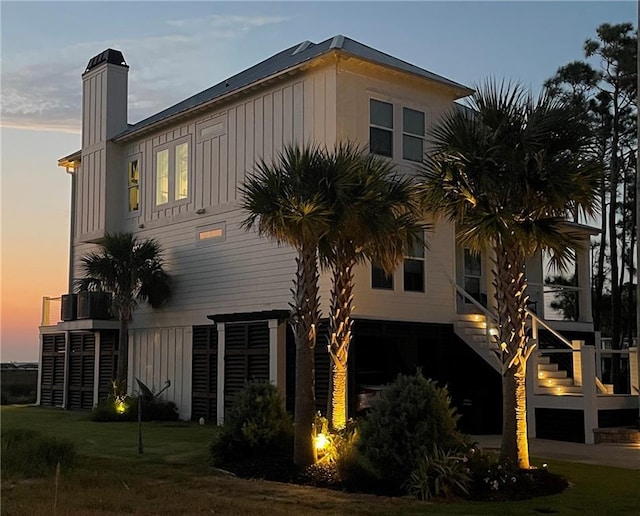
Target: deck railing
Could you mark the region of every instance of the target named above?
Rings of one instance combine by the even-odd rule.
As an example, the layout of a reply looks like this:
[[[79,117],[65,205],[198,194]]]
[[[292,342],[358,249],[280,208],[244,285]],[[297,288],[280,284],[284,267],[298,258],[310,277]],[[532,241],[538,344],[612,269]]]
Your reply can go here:
[[[61,321],[61,315],[62,299],[61,295],[56,297],[43,297],[42,302],[42,309],[41,326],[54,326]]]

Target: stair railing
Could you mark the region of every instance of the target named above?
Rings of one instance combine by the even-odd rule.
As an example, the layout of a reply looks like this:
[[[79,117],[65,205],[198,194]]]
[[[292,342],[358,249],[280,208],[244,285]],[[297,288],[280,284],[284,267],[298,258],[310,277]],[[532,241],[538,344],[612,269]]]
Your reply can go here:
[[[485,327],[485,335],[487,344],[490,350],[492,342],[495,342],[497,334],[497,317],[490,311],[480,303],[463,288],[455,282],[451,282],[459,295],[466,299],[484,315],[486,320]],[[488,324],[490,320],[493,324]],[[493,329],[496,333],[492,333]]]
[[[530,317],[531,321],[532,338],[535,342],[539,342],[539,334],[538,336],[540,326],[547,330],[559,340],[566,346],[571,349],[573,349],[572,343],[541,319],[533,312],[528,309],[524,309],[529,317]]]

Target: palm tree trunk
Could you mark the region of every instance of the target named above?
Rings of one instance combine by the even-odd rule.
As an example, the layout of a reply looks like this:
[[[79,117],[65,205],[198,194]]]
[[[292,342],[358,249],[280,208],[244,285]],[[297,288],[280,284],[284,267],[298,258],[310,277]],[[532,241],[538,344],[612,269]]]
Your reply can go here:
[[[331,293],[330,328],[331,336],[329,348],[329,352],[331,359],[331,385],[330,395],[331,399],[328,408],[328,421],[331,429],[340,429],[346,425],[347,417],[347,375],[348,353],[351,340],[352,321],[351,316],[353,309],[353,270],[354,264],[353,260],[349,260],[345,263],[337,263],[333,271],[333,285]]]
[[[517,246],[507,246],[500,242],[496,249],[494,276],[495,296],[497,304],[499,331],[499,340],[502,351],[503,430],[502,435],[501,459],[517,464],[522,469],[530,469],[529,459],[526,409],[526,362],[531,351],[526,333],[526,304],[527,298],[525,294],[527,283],[524,273],[524,258],[519,254]]]
[[[294,284],[295,303],[291,320],[295,337],[296,347],[296,385],[294,427],[294,450],[293,459],[295,464],[303,467],[315,463],[315,449],[313,445],[313,423],[315,408],[314,373],[314,350],[319,319],[318,269],[315,248],[299,250],[296,260],[297,268]]]

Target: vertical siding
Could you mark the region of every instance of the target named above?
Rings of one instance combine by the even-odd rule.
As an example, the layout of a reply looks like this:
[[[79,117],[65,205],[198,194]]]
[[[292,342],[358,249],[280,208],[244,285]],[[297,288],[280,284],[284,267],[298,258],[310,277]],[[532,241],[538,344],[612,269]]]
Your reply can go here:
[[[178,405],[181,419],[186,419],[190,417],[191,407],[191,341],[192,329],[188,327],[172,327],[163,329],[141,328],[130,331],[130,343],[133,347],[134,363],[129,366],[133,368],[133,376],[139,379],[156,393],[165,388],[166,379],[170,381],[172,385],[161,395],[165,399],[174,402]],[[137,390],[137,385],[131,387]]]

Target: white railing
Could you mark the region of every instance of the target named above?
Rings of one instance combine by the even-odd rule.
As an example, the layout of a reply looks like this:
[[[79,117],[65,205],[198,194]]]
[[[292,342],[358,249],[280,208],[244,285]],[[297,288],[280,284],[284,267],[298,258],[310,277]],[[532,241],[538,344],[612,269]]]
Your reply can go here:
[[[56,297],[42,297],[42,311],[41,326],[54,326],[61,321],[61,312],[62,300],[61,296]]]
[[[603,350],[610,350],[614,349],[612,345],[612,337],[600,337],[599,341],[600,343],[598,347]],[[622,346],[621,349],[627,349],[630,347],[637,347],[637,337],[633,337],[630,343],[628,338],[625,337],[622,342]]]
[[[572,343],[541,319],[534,313],[527,309],[525,310],[531,321],[532,337],[536,343],[539,343],[539,327],[541,327],[548,331],[570,349],[572,349]]]

